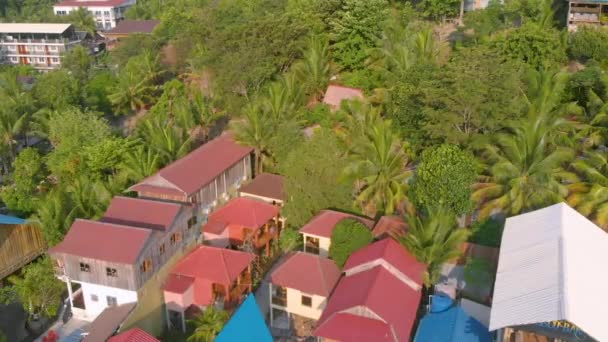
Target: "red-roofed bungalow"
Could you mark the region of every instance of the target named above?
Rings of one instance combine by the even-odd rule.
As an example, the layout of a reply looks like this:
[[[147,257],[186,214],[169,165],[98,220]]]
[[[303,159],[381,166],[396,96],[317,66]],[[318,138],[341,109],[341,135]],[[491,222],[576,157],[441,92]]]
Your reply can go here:
[[[340,212],[332,210],[323,210],[306,224],[298,231],[303,235],[304,245],[304,251],[310,253],[319,255],[326,258],[328,255],[331,242],[331,236],[337,224],[342,220],[347,218],[356,219],[366,226],[371,229],[375,225],[373,221],[367,218],[348,213]]]
[[[350,256],[345,266],[345,274],[339,282],[328,301],[326,308],[317,324],[314,335],[325,341],[344,341],[355,342],[380,341],[403,342],[409,341],[412,327],[415,321],[421,296],[422,275],[425,268],[410,255],[408,251],[389,237],[359,250]]]
[[[192,203],[198,217],[203,217],[217,205],[220,200],[227,200],[231,194],[235,195],[241,183],[252,177],[251,147],[243,146],[235,142],[230,133],[224,134],[204,144],[184,157],[170,164],[155,174],[128,189],[137,192],[139,197],[144,197],[179,202]]]
[[[245,245],[250,244],[252,250],[257,250],[265,247],[267,256],[270,252],[270,244],[272,240],[278,238],[284,223],[284,219],[280,217],[279,207],[262,201],[246,197],[239,197],[232,200],[209,215],[207,224],[202,227],[202,231],[206,242],[214,246],[225,247],[241,248]]]
[[[207,306],[214,305],[223,309],[234,309],[252,289],[252,264],[255,259],[255,254],[209,246],[199,246],[175,265],[168,277],[163,288],[166,307],[167,320],[169,327],[178,326],[185,332],[185,319],[189,312],[195,313],[204,310]]]
[[[284,257],[280,263],[271,274],[269,284],[270,300],[270,325],[279,328],[289,328],[291,320],[304,322],[311,320],[315,321],[319,319],[327,303],[327,299],[340,278],[341,272],[334,261],[320,256],[302,252],[295,252]],[[305,324],[294,324],[299,327]]]

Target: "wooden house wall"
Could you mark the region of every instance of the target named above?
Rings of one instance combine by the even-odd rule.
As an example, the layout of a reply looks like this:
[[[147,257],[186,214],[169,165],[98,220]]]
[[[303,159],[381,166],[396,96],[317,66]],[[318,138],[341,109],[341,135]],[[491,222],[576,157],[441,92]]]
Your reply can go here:
[[[218,200],[223,193],[227,193],[234,186],[243,182],[243,178],[247,179],[251,178],[251,157],[248,155],[223,172],[211,182],[203,187],[196,193],[189,198],[191,203],[196,203],[199,208],[197,209],[202,209],[210,207],[214,201]]]
[[[26,225],[0,225],[0,279],[6,277],[33,260],[43,252],[46,247],[45,242],[39,229],[36,226],[24,224]]]
[[[166,232],[161,232],[155,233],[146,246],[135,267],[134,265],[136,281],[139,288],[159,270],[164,266],[169,259],[179,251],[181,251],[192,241],[197,238],[200,231],[195,224],[188,229],[188,220],[192,217],[193,213],[192,208],[188,207],[182,209],[179,215],[173,223],[170,229]],[[152,268],[144,273],[141,269],[141,266],[145,260],[151,260],[152,264]],[[178,233],[182,236],[180,240],[173,244],[171,242],[171,237],[174,233]],[[165,247],[165,252],[161,255],[160,247],[163,243]]]
[[[64,274],[73,280],[77,281],[130,290],[137,290],[137,285],[134,273],[134,265],[119,263],[114,263],[95,259],[63,254],[57,254],[51,256],[59,260],[63,269]],[[106,274],[106,268],[113,268],[117,270],[117,277],[111,277]],[[90,272],[85,272],[80,270],[80,263],[84,263],[88,264],[90,268]],[[128,246],[116,246],[116,248],[128,248]]]
[[[185,196],[169,195],[161,193],[153,192],[138,192],[138,197],[145,198],[154,199],[158,199],[170,201],[183,202],[188,202],[188,198]]]

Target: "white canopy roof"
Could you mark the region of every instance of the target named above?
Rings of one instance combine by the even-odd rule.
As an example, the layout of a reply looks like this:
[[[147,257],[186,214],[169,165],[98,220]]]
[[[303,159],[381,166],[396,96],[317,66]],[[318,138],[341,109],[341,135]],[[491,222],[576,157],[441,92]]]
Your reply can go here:
[[[0,23],[0,33],[37,33],[60,34],[67,30],[71,25],[71,24],[42,23]]]
[[[563,202],[532,212],[513,217],[507,219],[502,238],[490,323],[490,331],[504,327],[562,320],[575,324],[590,336],[599,341],[608,341],[608,271],[606,267],[608,260],[608,234]]]

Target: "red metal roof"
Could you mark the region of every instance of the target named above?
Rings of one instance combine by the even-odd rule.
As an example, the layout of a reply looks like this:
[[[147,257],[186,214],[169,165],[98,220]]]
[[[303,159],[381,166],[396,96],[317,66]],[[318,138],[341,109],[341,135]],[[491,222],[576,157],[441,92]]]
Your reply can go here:
[[[335,227],[338,222],[345,218],[351,218],[356,219],[371,229],[373,225],[373,221],[369,219],[351,214],[330,210],[323,210],[300,229],[300,233],[304,233],[321,237],[330,238]]]
[[[379,320],[355,315],[347,313],[338,313],[327,322],[317,328],[314,332],[314,336],[320,336],[332,340],[344,342],[367,342],[372,341],[376,342],[391,341],[396,341],[389,325]]]
[[[191,277],[183,275],[169,274],[163,286],[163,290],[168,292],[182,294],[187,291],[189,287],[193,284],[195,279]]]
[[[281,200],[281,201],[285,199],[284,186],[284,181],[283,176],[267,173],[262,173],[254,178],[250,183],[240,186],[239,192],[268,198],[272,199]]]
[[[56,7],[111,7],[116,7],[124,4],[128,2],[128,0],[111,0],[89,1],[68,0],[62,1],[53,5]]]
[[[231,134],[226,133],[204,144],[187,155],[162,169],[155,175],[150,177],[130,188],[133,191],[142,191],[139,185],[153,185],[157,187],[164,187],[171,188],[171,185],[163,186],[158,184],[155,178],[159,177],[176,187],[172,191],[179,190],[189,195],[193,194],[215,179],[225,171],[250,154],[254,150],[250,147],[240,145],[234,141]]]
[[[227,224],[223,222],[213,221],[209,221],[203,226],[202,230],[204,233],[208,233],[218,235],[222,234],[228,225]]]
[[[364,98],[363,92],[361,89],[342,86],[336,85],[329,85],[327,89],[323,99],[323,103],[327,104],[335,108],[339,107],[343,100],[348,100],[358,98]]]
[[[107,342],[161,342],[146,332],[138,328],[133,328],[110,338]]]
[[[231,284],[251,263],[255,259],[255,254],[221,248],[208,246],[199,246],[187,255],[172,269],[171,274],[195,278],[197,282],[199,279],[222,284]]]
[[[379,259],[383,259],[417,284],[421,285],[423,281],[423,274],[426,269],[426,265],[417,261],[415,257],[410,254],[408,250],[391,238],[385,238],[354,252],[348,259],[344,267],[344,272],[360,265],[372,262]]]
[[[344,277],[340,281],[332,294],[322,315],[318,322],[315,335],[327,328],[322,328],[326,324],[333,325],[332,321],[336,315],[357,307],[369,310],[386,322],[396,334],[394,341],[409,341],[411,330],[415,320],[421,296],[421,292],[412,289],[392,274],[382,266],[377,266],[368,270]],[[334,333],[344,334],[347,332],[335,331]]]
[[[295,289],[308,294],[314,294],[327,297],[329,295],[340,278],[341,272],[337,266],[332,260],[315,255],[301,252],[296,252],[286,257],[282,263],[271,273],[271,282],[277,285]]]
[[[165,231],[169,230],[181,211],[182,205],[173,203],[137,198],[122,197],[118,196],[113,198],[104,216],[100,221],[126,225],[148,228]]]
[[[279,208],[273,205],[254,199],[243,197],[239,197],[231,200],[227,204],[211,213],[208,220],[210,224],[214,222],[220,222],[230,226],[239,226],[254,229],[258,229],[279,214]],[[202,231],[206,231],[204,227]]]
[[[49,253],[62,253],[111,262],[130,264],[135,263],[146,242],[151,236],[153,230],[81,219],[77,219],[72,225],[69,231],[61,243],[49,250]]]

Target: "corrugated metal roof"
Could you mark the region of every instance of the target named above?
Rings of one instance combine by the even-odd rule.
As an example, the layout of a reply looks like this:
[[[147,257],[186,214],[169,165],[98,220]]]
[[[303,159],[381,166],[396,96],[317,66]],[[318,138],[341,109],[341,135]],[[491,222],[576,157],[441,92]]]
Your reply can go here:
[[[598,263],[608,259],[608,235],[593,223],[564,203],[560,203],[543,209],[513,217],[507,219],[502,238],[490,323],[490,330],[511,326],[563,320],[576,325],[592,337],[600,341],[608,341],[608,326],[604,322],[608,314],[608,298],[605,294],[605,288],[608,281],[608,273],[599,267]]]
[[[71,25],[71,24],[40,23],[0,23],[0,33],[39,33],[60,34],[67,30]]]

